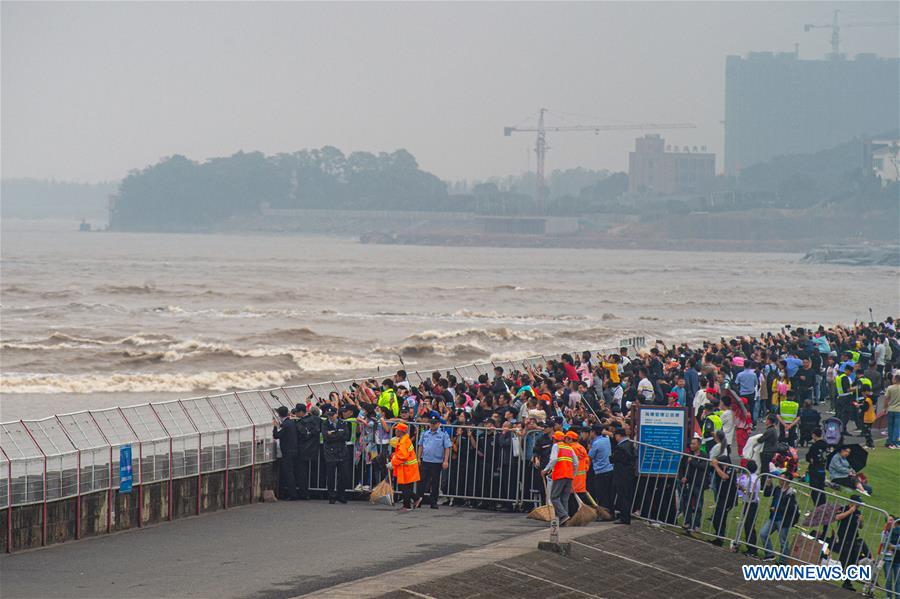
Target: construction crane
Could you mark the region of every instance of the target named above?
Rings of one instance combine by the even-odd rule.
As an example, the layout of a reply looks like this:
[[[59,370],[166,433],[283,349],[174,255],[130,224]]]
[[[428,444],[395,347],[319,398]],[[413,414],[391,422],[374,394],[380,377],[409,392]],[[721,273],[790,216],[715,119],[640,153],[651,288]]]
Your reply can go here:
[[[856,27],[870,27],[889,26],[898,27],[898,22],[859,22],[846,24],[842,26],[839,21],[839,16],[840,10],[834,10],[832,23],[819,25],[813,24],[804,24],[804,32],[808,32],[813,29],[824,28],[832,30],[831,41],[831,47],[832,51],[829,57],[832,60],[838,60],[842,57],[840,53],[840,31],[841,27],[847,28]]]
[[[546,154],[550,147],[547,143],[547,132],[559,132],[592,131],[596,134],[602,131],[662,129],[689,129],[696,128],[696,125],[689,123],[664,124],[650,123],[610,125],[586,125],[546,126],[544,121],[545,113],[550,112],[542,107],[539,111],[537,127],[504,127],[504,135],[509,137],[513,133],[537,133],[535,148],[536,160],[536,197],[539,209],[543,210],[547,196],[547,188],[545,180],[545,160]]]

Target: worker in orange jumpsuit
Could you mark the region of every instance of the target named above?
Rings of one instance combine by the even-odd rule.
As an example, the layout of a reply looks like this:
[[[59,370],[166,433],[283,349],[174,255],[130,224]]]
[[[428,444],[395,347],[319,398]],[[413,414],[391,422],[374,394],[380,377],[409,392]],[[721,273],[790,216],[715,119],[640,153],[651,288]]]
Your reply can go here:
[[[579,434],[574,429],[570,429],[565,435],[565,441],[573,449],[578,461],[578,465],[575,471],[572,486],[573,497],[570,498],[569,505],[569,513],[576,513],[578,506],[574,496],[576,493],[587,505],[593,505],[593,501],[590,497],[587,490],[587,474],[590,469],[590,459],[587,451],[583,445],[579,442]]]
[[[551,449],[550,457],[546,466],[542,471],[543,475],[551,477],[550,498],[556,515],[559,519],[559,524],[563,525],[571,518],[568,509],[568,504],[572,489],[574,474],[578,467],[577,461],[578,459],[573,450],[565,441],[564,433],[560,431],[555,431],[552,437],[555,442]]]
[[[394,432],[397,442],[388,467],[393,470],[402,496],[402,505],[401,512],[407,512],[411,510],[414,497],[414,484],[420,480],[416,450],[409,436],[407,424],[400,422],[394,428]]]

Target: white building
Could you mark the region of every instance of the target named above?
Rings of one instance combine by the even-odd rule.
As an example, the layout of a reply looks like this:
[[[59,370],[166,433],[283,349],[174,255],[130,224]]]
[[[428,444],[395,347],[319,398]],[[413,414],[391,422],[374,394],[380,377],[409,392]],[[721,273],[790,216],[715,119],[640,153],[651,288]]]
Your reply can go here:
[[[873,173],[881,179],[883,185],[893,182],[897,182],[900,177],[900,140],[895,139],[893,140],[873,140],[868,143],[868,154]]]

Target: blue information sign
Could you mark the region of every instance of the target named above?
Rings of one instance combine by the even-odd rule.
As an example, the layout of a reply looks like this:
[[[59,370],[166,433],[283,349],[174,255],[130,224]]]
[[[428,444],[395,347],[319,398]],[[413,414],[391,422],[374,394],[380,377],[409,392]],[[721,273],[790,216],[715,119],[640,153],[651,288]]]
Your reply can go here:
[[[119,492],[124,493],[130,493],[132,489],[133,478],[132,463],[132,450],[130,445],[122,445],[120,448],[120,481]]]
[[[638,442],[656,447],[639,446],[639,473],[654,475],[677,475],[680,462],[680,452],[684,452],[685,444],[685,408],[663,407],[641,407],[639,411]]]

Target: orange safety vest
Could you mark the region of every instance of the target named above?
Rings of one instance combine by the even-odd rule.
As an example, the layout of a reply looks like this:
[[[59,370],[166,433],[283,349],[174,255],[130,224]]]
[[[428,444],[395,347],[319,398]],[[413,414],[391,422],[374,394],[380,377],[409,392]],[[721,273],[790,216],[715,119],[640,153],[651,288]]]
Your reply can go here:
[[[409,484],[419,481],[420,477],[416,452],[408,434],[404,434],[400,439],[395,450],[391,457],[391,461],[398,484]]]
[[[574,479],[574,460],[575,454],[573,450],[569,445],[562,442],[557,442],[558,447],[557,460],[554,466],[551,477],[552,480],[567,479]]]
[[[578,470],[575,470],[572,489],[575,493],[587,493],[587,488],[586,482],[587,480],[587,473],[590,467],[590,459],[587,451],[581,443],[575,443],[570,446],[573,450],[578,459]]]

